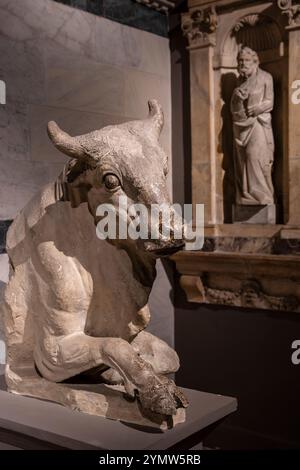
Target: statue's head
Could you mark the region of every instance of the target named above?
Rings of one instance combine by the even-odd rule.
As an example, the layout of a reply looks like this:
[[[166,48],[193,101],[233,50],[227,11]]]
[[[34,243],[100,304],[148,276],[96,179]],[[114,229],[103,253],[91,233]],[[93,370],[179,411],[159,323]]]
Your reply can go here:
[[[121,201],[127,200],[127,207],[137,204],[143,205],[143,209],[149,212],[149,223],[153,222],[150,216],[152,204],[163,204],[172,210],[167,187],[168,159],[166,154],[159,143],[159,138],[163,125],[164,120],[162,108],[155,99],[148,102],[149,114],[146,119],[127,122],[123,124],[108,126],[84,135],[72,137],[61,129],[53,121],[48,124],[48,135],[58,150],[71,157],[67,170],[66,178],[70,202],[75,206],[83,202],[87,202],[89,210],[94,219],[96,225],[104,219],[104,214],[99,214],[99,207],[108,204],[115,207],[117,223],[121,217],[124,221],[124,210],[119,210]],[[167,230],[162,230],[165,223],[158,218],[159,235],[158,239],[153,238],[150,225],[146,227],[148,239],[126,240],[121,242],[117,232],[116,238],[107,237],[117,243],[130,243],[136,247],[157,256],[170,254],[183,247],[182,239],[174,236],[174,228],[177,223],[176,232],[179,233],[178,225],[180,221],[172,222],[172,216]],[[130,213],[126,219],[127,226],[133,221]],[[169,236],[165,236],[165,232],[169,232]]]
[[[260,296],[261,290],[260,284],[255,280],[247,280],[242,283],[241,288],[241,295],[243,300],[243,304],[246,306],[247,305],[251,306],[255,305]]]
[[[259,65],[259,59],[257,54],[255,51],[248,47],[242,47],[239,51],[237,56],[238,70],[239,74],[244,78],[246,78],[252,75],[255,73]]]

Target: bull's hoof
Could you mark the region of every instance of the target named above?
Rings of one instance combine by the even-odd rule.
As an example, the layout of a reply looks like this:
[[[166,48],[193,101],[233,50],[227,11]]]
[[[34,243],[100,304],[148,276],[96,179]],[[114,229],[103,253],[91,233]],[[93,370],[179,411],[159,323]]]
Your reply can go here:
[[[164,376],[156,375],[148,379],[146,384],[138,390],[138,397],[143,408],[164,415],[175,415],[179,407],[188,407],[188,401],[182,392],[175,384],[173,381]]]

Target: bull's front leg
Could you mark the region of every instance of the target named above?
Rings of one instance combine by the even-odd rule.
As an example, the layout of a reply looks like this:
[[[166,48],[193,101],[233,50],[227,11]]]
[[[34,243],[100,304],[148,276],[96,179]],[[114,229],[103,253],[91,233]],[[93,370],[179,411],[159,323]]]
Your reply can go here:
[[[35,269],[39,274],[40,289],[48,289],[44,299],[46,303],[41,305],[39,320],[36,326],[37,331],[34,352],[34,358],[38,369],[43,377],[53,382],[59,382],[77,375],[90,369],[104,365],[117,370],[123,379],[126,390],[131,396],[137,392],[143,407],[162,414],[174,414],[178,405],[184,400],[173,382],[166,378],[156,374],[151,364],[143,360],[131,344],[120,338],[108,338],[87,336],[83,331],[87,312],[89,307],[93,290],[91,277],[75,259],[66,256],[50,242],[39,243],[37,254],[33,253]]]
[[[57,340],[57,354],[54,362],[52,357],[39,354],[35,355],[37,366],[42,375],[50,381],[59,382],[102,364],[116,369],[123,378],[126,390],[132,396],[136,392],[141,403],[144,408],[158,413],[171,415],[176,413],[177,407],[185,405],[184,397],[171,380],[154,372],[153,368],[148,362],[144,361],[128,342],[119,338],[97,338],[88,336],[83,333],[76,333]]]

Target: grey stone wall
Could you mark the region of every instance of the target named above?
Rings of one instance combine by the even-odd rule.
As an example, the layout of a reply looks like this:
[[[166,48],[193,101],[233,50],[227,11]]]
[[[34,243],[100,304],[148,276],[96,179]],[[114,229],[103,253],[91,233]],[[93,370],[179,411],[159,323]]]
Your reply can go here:
[[[168,39],[124,25],[51,0],[0,0],[0,79],[6,83],[6,105],[0,105],[0,254],[0,280],[2,287],[7,277],[7,258],[4,253],[5,235],[9,222],[43,184],[55,179],[67,159],[50,144],[46,131],[47,122],[53,118],[60,126],[72,135],[84,133],[108,125],[145,117],[148,111],[146,102],[150,98],[157,98],[163,105],[166,123],[161,138],[161,143],[169,155],[171,151],[171,125],[170,56]],[[153,316],[152,330],[172,344],[173,338],[173,308],[169,298],[171,287],[163,268],[159,265],[159,279],[152,294]]]
[[[0,0],[0,79],[6,83],[7,93],[7,105],[0,105],[0,219],[11,219],[41,185],[56,177],[66,159],[50,143],[45,129],[48,119],[55,119],[62,127],[72,134],[83,133],[105,125],[143,117],[147,114],[147,98],[156,97],[162,103],[166,118],[166,125],[160,141],[170,154],[170,60],[168,40],[58,3],[51,0]]]

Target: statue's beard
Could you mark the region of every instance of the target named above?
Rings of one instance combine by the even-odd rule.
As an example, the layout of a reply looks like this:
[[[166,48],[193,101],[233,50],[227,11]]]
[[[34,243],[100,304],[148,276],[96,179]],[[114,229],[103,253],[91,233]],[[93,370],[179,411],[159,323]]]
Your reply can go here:
[[[240,67],[238,71],[239,71],[240,76],[243,78],[247,78],[251,76],[255,72],[256,68],[254,67]]]

